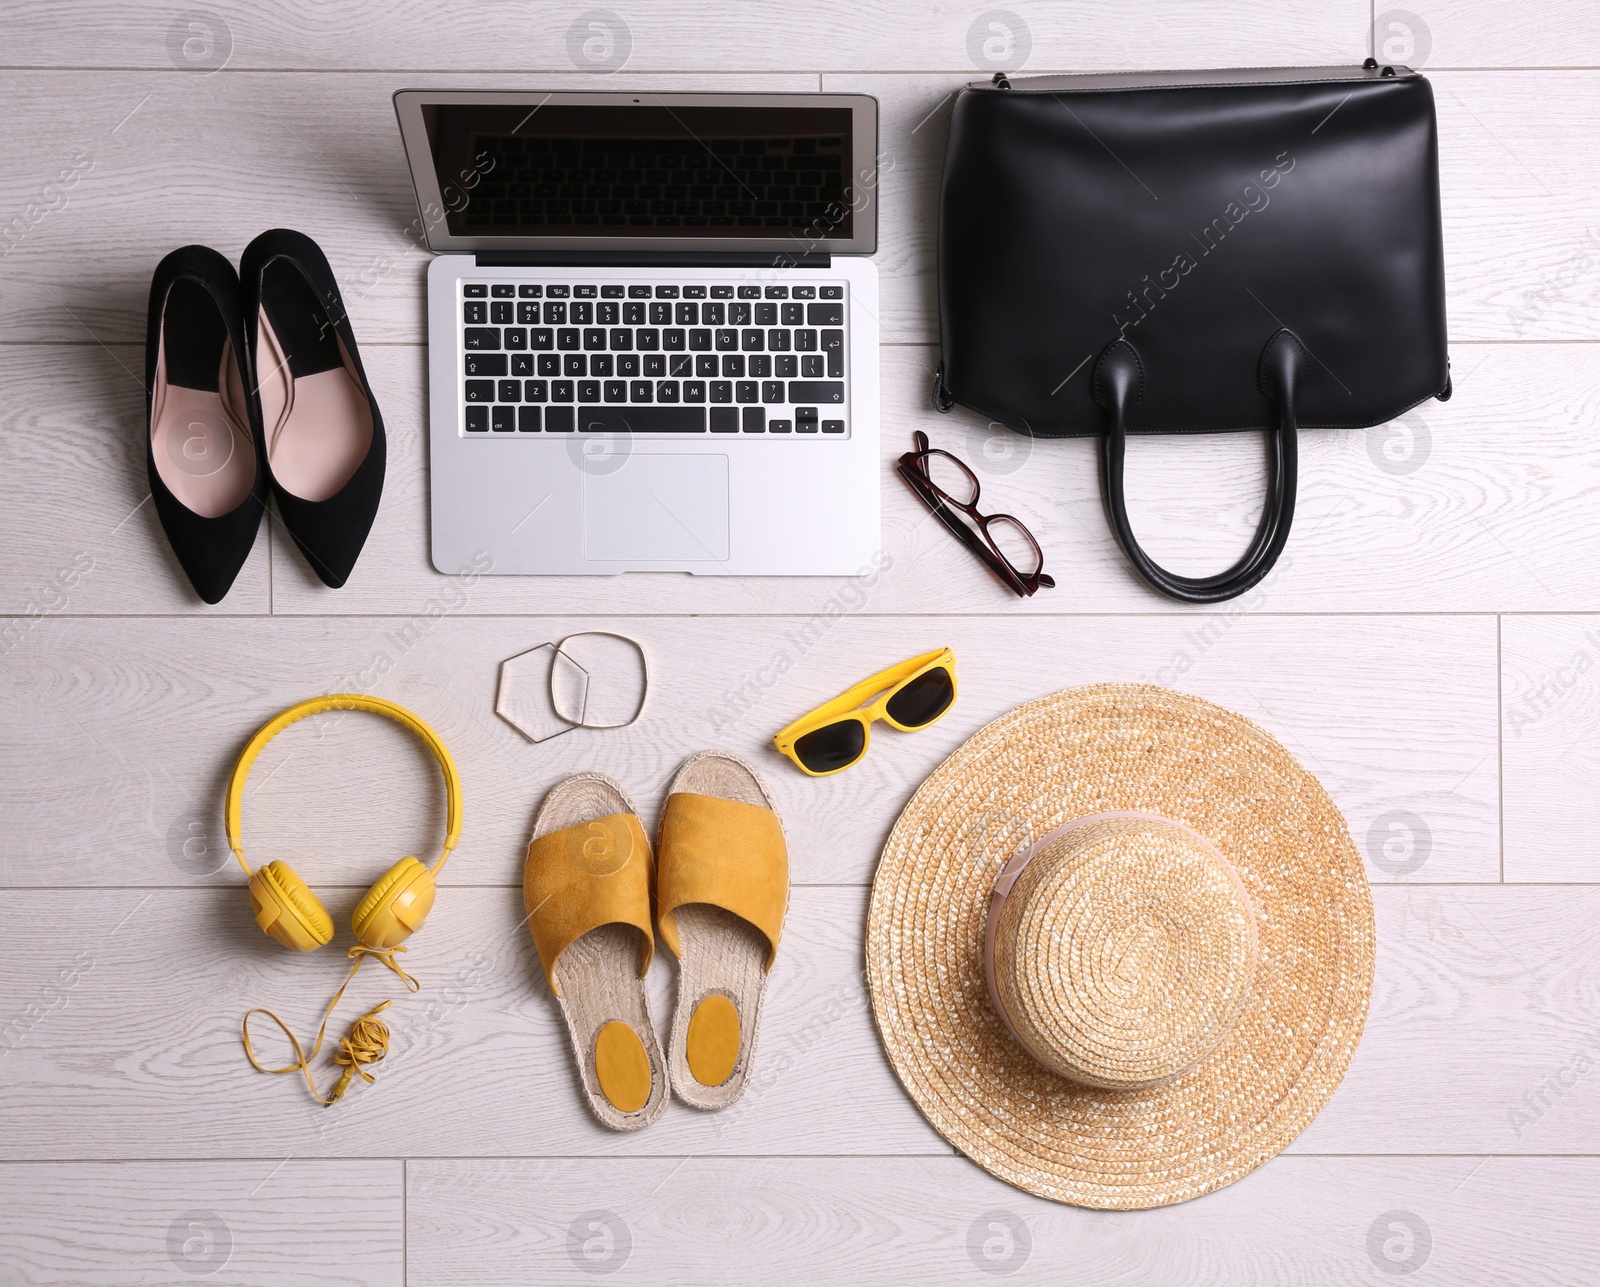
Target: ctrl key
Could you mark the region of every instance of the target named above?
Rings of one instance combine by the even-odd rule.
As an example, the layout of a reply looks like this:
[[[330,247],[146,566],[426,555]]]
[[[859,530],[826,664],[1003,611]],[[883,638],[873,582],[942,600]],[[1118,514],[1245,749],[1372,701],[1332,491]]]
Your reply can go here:
[[[489,432],[489,407],[484,405],[468,405],[465,410],[465,423],[467,432]]]

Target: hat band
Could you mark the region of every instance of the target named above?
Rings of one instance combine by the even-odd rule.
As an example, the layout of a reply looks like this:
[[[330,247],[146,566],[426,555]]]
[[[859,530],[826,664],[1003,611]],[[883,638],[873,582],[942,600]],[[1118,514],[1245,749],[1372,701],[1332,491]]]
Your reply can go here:
[[[1057,839],[1083,827],[1109,821],[1128,820],[1154,822],[1179,829],[1215,857],[1237,883],[1239,879],[1232,865],[1212,842],[1192,828],[1161,815],[1142,811],[1106,811],[1073,820],[1050,831],[1012,856],[1003,866],[992,887],[984,935],[984,976],[992,1007],[1012,1037],[1043,1067],[1050,1067],[1021,1035],[1006,1009],[995,980],[995,943],[997,928],[1006,898],[1031,861]]]

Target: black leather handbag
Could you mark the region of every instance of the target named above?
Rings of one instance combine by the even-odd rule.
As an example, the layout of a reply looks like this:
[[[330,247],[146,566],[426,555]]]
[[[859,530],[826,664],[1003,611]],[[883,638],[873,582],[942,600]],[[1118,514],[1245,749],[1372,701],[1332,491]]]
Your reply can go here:
[[[1430,84],[1415,70],[1366,66],[1042,77],[967,87],[955,103],[942,184],[938,272],[942,357],[933,397],[940,411],[959,403],[1024,433],[1044,437],[1103,435],[1103,485],[1114,531],[1140,577],[1173,598],[1207,603],[1234,597],[1261,581],[1281,553],[1292,522],[1297,484],[1297,431],[1303,427],[1365,427],[1389,421],[1425,399],[1449,397],[1435,111]],[[1129,523],[1124,496],[1125,435],[1258,430],[1273,433],[1267,505],[1249,548],[1234,568],[1211,577],[1183,577],[1157,566],[1141,548]]]

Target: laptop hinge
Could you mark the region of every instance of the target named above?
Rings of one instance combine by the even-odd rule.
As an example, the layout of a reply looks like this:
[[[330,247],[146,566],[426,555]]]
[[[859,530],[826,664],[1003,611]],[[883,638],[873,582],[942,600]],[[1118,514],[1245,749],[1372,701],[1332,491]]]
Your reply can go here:
[[[475,262],[478,267],[572,267],[765,268],[788,269],[792,268],[825,269],[831,266],[831,255],[826,253],[657,252],[613,253],[590,251],[551,251],[537,252],[487,251],[475,252]]]

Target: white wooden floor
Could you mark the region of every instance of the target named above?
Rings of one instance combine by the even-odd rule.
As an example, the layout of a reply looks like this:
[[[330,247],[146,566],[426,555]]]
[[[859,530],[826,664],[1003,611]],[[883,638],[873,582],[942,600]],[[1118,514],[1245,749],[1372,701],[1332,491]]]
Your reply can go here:
[[[1600,1244],[1600,128],[1600,22],[1589,0],[1420,0],[1398,17],[1364,0],[993,0],[989,0],[616,3],[612,77],[579,66],[593,13],[573,3],[204,0],[211,12],[140,0],[10,0],[0,46],[0,655],[0,1283],[426,1284],[883,1282],[1192,1283],[1593,1283]],[[1039,533],[1059,587],[1023,604],[996,587],[884,472],[886,572],[869,586],[819,580],[487,579],[459,586],[426,562],[423,267],[402,231],[415,212],[389,99],[395,88],[431,85],[863,90],[882,102],[885,462],[920,428],[981,465],[985,489]],[[978,77],[991,23],[1009,24],[1028,71],[1360,61],[1366,54],[1424,65],[1438,96],[1455,397],[1382,430],[1305,435],[1299,520],[1280,570],[1248,598],[1215,610],[1181,608],[1147,593],[1128,573],[1102,518],[1091,442],[1028,444],[969,416],[930,414],[935,194],[951,90]],[[949,1150],[902,1093],[876,1042],[861,975],[866,889],[886,830],[915,784],[967,734],[1015,703],[1070,684],[1143,677],[1240,709],[1282,738],[1328,786],[1368,857],[1380,932],[1377,984],[1364,1040],[1340,1092],[1289,1152],[1232,1188],[1175,1209],[1114,1215],[1059,1207],[1011,1190]],[[558,776],[594,767],[620,778],[653,819],[670,770],[704,745],[726,745],[762,763],[790,828],[796,886],[752,1090],[734,1111],[706,1117],[677,1105],[645,1133],[612,1136],[581,1107],[568,1050],[520,915],[519,866],[534,805]],[[283,223],[317,237],[340,276],[391,437],[385,504],[348,588],[328,593],[269,526],[227,600],[207,610],[187,590],[146,497],[140,379],[147,279],[163,252],[196,240],[234,257],[257,231]],[[466,830],[435,912],[407,960],[425,988],[395,1004],[395,1050],[375,1085],[326,1110],[244,1064],[237,1021],[256,1002],[313,1028],[341,959],[292,958],[259,933],[218,831],[221,786],[244,737],[279,707],[337,685],[371,690],[420,711],[455,750],[466,785]],[[263,756],[247,819],[255,853],[298,863],[342,924],[366,883],[404,852],[427,853],[443,829],[431,766],[399,730],[352,718],[329,737],[289,734]],[[628,631],[650,650],[656,685],[641,725],[530,746],[492,712],[498,661],[587,626]],[[1241,549],[1258,514],[1262,444],[1240,439],[1137,443],[1133,507],[1158,559],[1208,571]],[[834,780],[804,780],[769,749],[776,727],[880,665],[946,643],[958,654],[963,697],[935,730],[877,739],[868,762]],[[393,993],[375,968],[358,979],[346,1015]],[[651,979],[663,1016],[671,977],[662,952]]]

